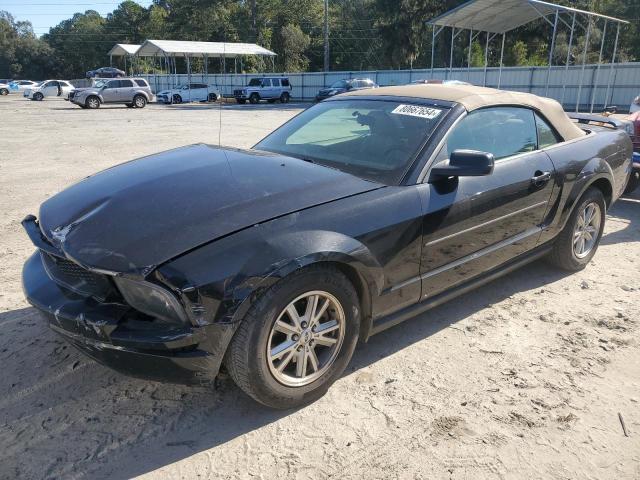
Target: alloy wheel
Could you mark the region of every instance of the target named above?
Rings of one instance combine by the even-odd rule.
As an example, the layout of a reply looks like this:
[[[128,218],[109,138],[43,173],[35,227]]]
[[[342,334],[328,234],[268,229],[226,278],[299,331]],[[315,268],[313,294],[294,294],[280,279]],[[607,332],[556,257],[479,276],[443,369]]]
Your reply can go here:
[[[578,216],[573,236],[573,247],[575,256],[580,259],[588,256],[596,245],[600,229],[601,221],[601,210],[599,205],[595,202],[591,202],[586,205]]]
[[[333,295],[323,291],[311,291],[299,296],[287,305],[272,325],[267,344],[267,359],[270,372],[277,381],[287,386],[296,387],[307,385],[318,379],[331,367],[339,353],[345,336],[345,313],[340,303]]]

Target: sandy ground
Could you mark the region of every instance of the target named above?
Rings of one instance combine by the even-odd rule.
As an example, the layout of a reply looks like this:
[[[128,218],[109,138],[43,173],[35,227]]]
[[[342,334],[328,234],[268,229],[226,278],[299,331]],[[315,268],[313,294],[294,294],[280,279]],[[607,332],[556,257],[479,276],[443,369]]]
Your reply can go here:
[[[621,200],[609,213],[604,240],[592,264],[579,274],[567,275],[539,262],[379,335],[358,349],[347,373],[317,403],[296,411],[272,412],[251,401],[225,377],[216,388],[192,388],[130,379],[113,372],[80,355],[50,331],[23,299],[20,284],[21,265],[33,249],[18,223],[27,213],[36,213],[41,202],[70,183],[100,169],[143,155],[190,143],[218,141],[219,110],[210,106],[150,106],[142,111],[116,107],[87,112],[58,99],[35,103],[11,96],[0,98],[0,117],[3,123],[0,151],[0,469],[0,478],[173,478],[234,478],[607,479],[640,479],[640,345],[638,341],[640,286],[640,196]],[[224,108],[222,144],[248,146],[300,110],[293,104],[286,107],[266,105]],[[618,415],[622,414],[629,436],[625,438]]]

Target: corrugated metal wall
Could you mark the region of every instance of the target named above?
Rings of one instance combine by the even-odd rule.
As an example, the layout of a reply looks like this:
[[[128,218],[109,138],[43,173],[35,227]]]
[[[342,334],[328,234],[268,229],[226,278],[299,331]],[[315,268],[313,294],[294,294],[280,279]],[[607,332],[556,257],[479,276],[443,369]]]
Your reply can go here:
[[[626,63],[617,65],[603,64],[599,68],[595,65],[587,65],[584,69],[580,66],[562,67],[554,67],[550,70],[546,67],[511,67],[502,69],[501,84],[502,89],[530,92],[539,95],[551,97],[563,102],[566,109],[575,109],[576,101],[580,92],[580,110],[590,109],[592,102],[596,111],[606,105],[617,105],[621,111],[626,111],[634,98],[640,94],[640,63]],[[491,67],[486,70],[486,82],[484,68],[462,69],[434,69],[432,76],[430,69],[420,70],[400,70],[315,73],[263,74],[268,75],[287,75],[293,87],[292,100],[312,100],[319,89],[343,78],[370,78],[382,86],[405,84],[415,80],[427,78],[464,80],[477,85],[497,87],[499,78],[499,69]],[[246,85],[250,79],[260,75],[254,74],[211,74],[206,77],[201,74],[192,74],[191,78],[192,82],[204,82],[217,85],[225,96],[232,95],[233,89]],[[145,75],[155,92],[174,85],[186,83],[189,79],[186,74],[174,75]],[[547,93],[547,75],[549,75],[549,85]],[[581,77],[583,86],[580,91],[579,87]],[[611,86],[608,92],[607,85],[610,80]]]

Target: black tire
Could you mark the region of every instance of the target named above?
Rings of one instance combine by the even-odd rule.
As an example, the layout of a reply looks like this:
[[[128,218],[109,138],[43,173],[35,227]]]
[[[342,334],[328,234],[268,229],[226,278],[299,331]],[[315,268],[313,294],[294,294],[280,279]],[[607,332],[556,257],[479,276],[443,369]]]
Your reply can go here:
[[[246,99],[242,99],[238,98],[236,100],[238,104],[244,104],[246,103]]]
[[[90,109],[95,109],[99,108],[101,103],[99,98],[93,95],[88,97],[87,98],[85,102],[85,106]]]
[[[249,98],[249,102],[252,104],[258,104],[260,100],[259,94],[255,93],[255,92],[251,94]]]
[[[37,92],[33,95],[33,99],[37,101],[42,101],[44,97],[44,96],[41,92]]]
[[[208,102],[216,102],[218,100],[218,96],[214,93],[210,93],[208,96]]]
[[[143,108],[145,107],[147,103],[147,98],[142,95],[136,95],[133,99],[133,106],[136,108]]]
[[[8,89],[4,88],[0,88],[0,95],[5,96],[9,94],[9,93]]]
[[[360,311],[357,293],[348,279],[336,267],[326,266],[312,266],[300,270],[277,282],[252,305],[234,335],[225,356],[225,364],[230,375],[238,386],[256,401],[273,408],[282,409],[297,407],[314,401],[322,396],[335,380],[339,378],[347,366],[352,356],[358,339],[360,324]],[[303,386],[290,387],[279,382],[270,371],[267,358],[267,344],[271,329],[278,316],[289,303],[304,293],[318,290],[334,295],[342,307],[345,317],[344,327],[345,331],[344,339],[335,359],[321,376],[310,383]]]
[[[606,203],[602,193],[598,188],[590,187],[578,201],[564,228],[560,234],[556,239],[552,250],[549,256],[549,261],[554,265],[562,269],[569,271],[578,271],[584,269],[596,253],[598,247],[601,239],[604,228],[606,216]],[[574,233],[580,216],[586,207],[592,203],[596,203],[600,208],[600,222],[595,243],[587,255],[581,258],[577,257],[574,247]]]
[[[630,194],[634,192],[640,183],[640,171],[636,170],[632,170],[631,174],[624,192],[626,194]]]
[[[290,97],[289,93],[285,92],[283,92],[280,97],[280,102],[284,104],[284,103],[288,103],[290,99]]]
[[[172,97],[172,103],[175,104],[181,104],[182,102],[182,97],[178,94],[174,94]]]

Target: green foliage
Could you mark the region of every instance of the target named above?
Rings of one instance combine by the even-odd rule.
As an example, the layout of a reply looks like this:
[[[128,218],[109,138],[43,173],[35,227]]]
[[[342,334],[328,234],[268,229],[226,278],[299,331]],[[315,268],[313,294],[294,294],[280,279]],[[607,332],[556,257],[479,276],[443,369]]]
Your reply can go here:
[[[53,77],[77,78],[83,76],[85,71],[108,64],[107,52],[116,43],[139,43],[146,39],[163,39],[241,42],[254,42],[276,52],[275,67],[278,71],[322,70],[324,0],[154,0],[148,8],[130,0],[126,0],[105,17],[92,10],[76,14],[52,28],[40,39],[35,36],[29,22],[17,22],[7,13],[0,13],[0,76]],[[395,68],[425,68],[431,64],[431,27],[425,21],[462,4],[466,0],[329,0],[330,62],[332,70],[357,70]],[[560,0],[573,6],[631,20],[631,24],[621,30],[617,60],[640,60],[640,0]],[[507,34],[504,65],[546,65],[549,57],[550,29],[546,22],[539,20]],[[436,66],[449,65],[451,34],[447,28],[436,41],[434,60]],[[565,64],[568,50],[568,28],[561,24],[553,56],[554,64]],[[466,66],[469,56],[468,35],[462,34],[455,41],[454,66]],[[592,27],[587,62],[597,62],[603,28],[603,21]],[[572,64],[581,64],[586,32],[579,29],[573,40],[569,59]],[[249,57],[242,60],[242,71],[251,72],[271,70],[271,59]],[[484,66],[485,37],[482,33],[471,46],[471,66]],[[498,65],[500,57],[500,36],[490,43],[488,55],[489,65]],[[611,59],[615,30],[610,23],[604,54],[604,61]],[[157,69],[152,60],[140,59],[136,67],[145,72]],[[122,59],[113,59],[122,69]],[[234,64],[227,62],[228,72]],[[218,67],[211,62],[210,70]]]

